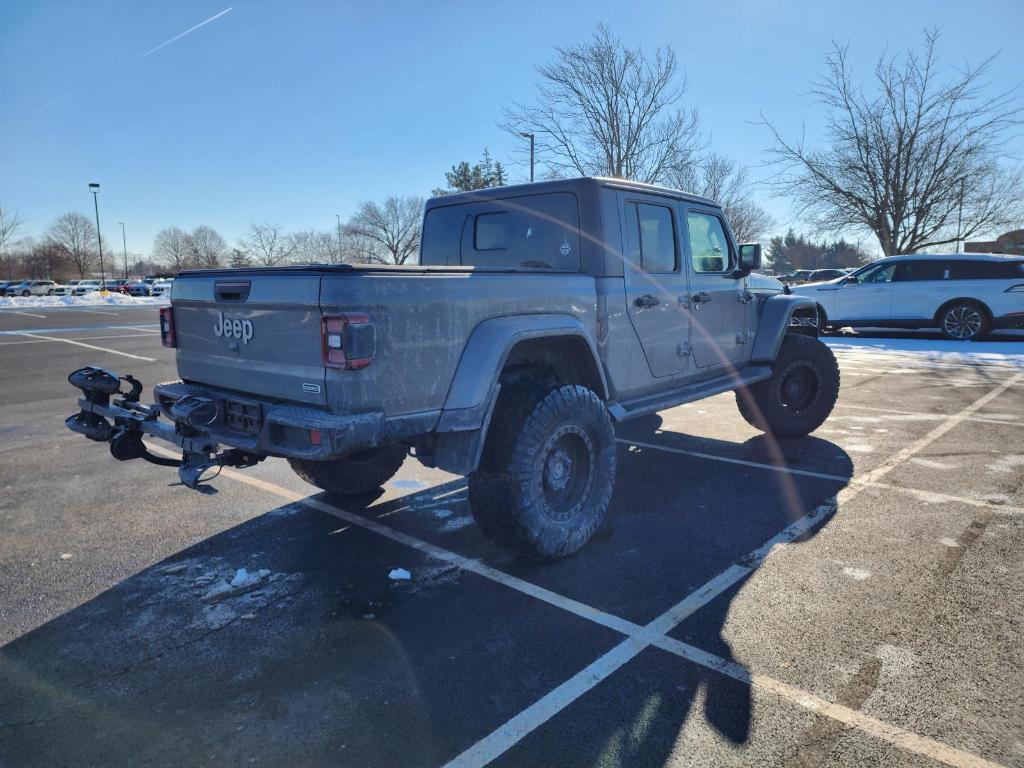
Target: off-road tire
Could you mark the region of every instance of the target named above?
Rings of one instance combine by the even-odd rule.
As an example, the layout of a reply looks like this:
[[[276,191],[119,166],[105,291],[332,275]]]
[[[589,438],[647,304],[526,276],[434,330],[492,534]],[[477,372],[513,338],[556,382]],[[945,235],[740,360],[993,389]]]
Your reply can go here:
[[[837,400],[840,383],[840,373],[836,359],[830,348],[816,338],[788,333],[784,338],[773,366],[773,376],[747,388],[736,391],[736,401],[742,417],[754,427],[780,437],[797,437],[809,434],[819,427],[831,413]]]
[[[473,516],[483,534],[496,544],[537,559],[552,560],[568,556],[580,549],[601,525],[609,506],[615,477],[616,455],[615,435],[607,409],[597,394],[581,385],[554,385],[520,384],[501,394],[491,421],[479,468],[468,477],[469,498]]]
[[[406,455],[406,447],[399,445],[385,445],[349,456],[323,461],[289,458],[288,462],[295,473],[308,483],[330,493],[346,496],[358,496],[378,488],[396,474],[402,465]]]
[[[966,300],[955,302],[943,308],[938,317],[938,325],[944,337],[951,340],[960,341],[975,340],[987,334],[991,328],[991,321],[988,313],[985,308],[973,301]]]

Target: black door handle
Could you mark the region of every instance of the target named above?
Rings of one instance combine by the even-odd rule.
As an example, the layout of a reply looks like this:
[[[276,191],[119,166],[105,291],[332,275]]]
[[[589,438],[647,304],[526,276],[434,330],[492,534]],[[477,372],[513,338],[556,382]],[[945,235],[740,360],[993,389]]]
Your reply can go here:
[[[649,308],[655,306],[661,302],[658,298],[651,295],[645,295],[635,298],[634,302],[635,306],[643,308]]]
[[[695,304],[700,304],[709,302],[712,300],[712,296],[706,292],[700,292],[692,296],[692,302]]]

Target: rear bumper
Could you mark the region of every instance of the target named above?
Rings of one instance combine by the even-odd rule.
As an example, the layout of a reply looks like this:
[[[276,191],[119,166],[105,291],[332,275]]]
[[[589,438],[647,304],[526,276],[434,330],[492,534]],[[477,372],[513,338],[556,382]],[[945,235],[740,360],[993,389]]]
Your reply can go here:
[[[384,413],[373,412],[340,416],[315,408],[277,403],[204,386],[178,382],[155,385],[154,394],[163,414],[170,418],[170,407],[183,396],[192,395],[211,399],[218,404],[218,415],[214,422],[203,428],[210,441],[262,455],[322,460],[354,453],[376,447],[384,441],[386,430]],[[255,406],[259,412],[257,422],[244,431],[229,426],[229,404]]]

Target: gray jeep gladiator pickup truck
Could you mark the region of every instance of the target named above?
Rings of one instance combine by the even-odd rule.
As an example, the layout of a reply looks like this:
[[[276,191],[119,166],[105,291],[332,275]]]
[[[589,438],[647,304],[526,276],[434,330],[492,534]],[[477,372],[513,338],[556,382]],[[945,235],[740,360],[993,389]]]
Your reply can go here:
[[[735,243],[719,204],[679,191],[615,179],[581,178],[491,189],[431,199],[426,205],[419,266],[318,265],[183,273],[173,284],[171,306],[161,310],[161,341],[175,350],[180,381],[156,385],[152,406],[139,402],[142,386],[135,378],[88,366],[68,376],[84,395],[66,425],[94,440],[109,442],[114,457],[177,465],[183,484],[196,488],[213,466],[249,467],[268,456],[284,457],[303,479],[331,494],[362,495],[388,481],[410,454],[426,465],[467,476],[473,516],[487,538],[530,556],[555,559],[580,549],[603,520],[612,495],[616,464],[614,424],[726,391],[735,391],[740,414],[752,425],[780,436],[804,436],[823,424],[838,397],[839,371],[832,352],[816,338],[816,307],[811,297],[791,295],[779,282],[759,274],[761,246]],[[181,461],[157,457],[142,443],[143,434],[171,441],[182,448]]]

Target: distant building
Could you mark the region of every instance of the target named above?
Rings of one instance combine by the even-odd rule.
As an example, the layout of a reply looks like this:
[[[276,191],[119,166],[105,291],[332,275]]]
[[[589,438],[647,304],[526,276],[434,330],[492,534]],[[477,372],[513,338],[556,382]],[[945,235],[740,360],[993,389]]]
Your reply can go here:
[[[1019,255],[1024,255],[1024,229],[1018,229],[1003,234],[993,241],[978,241],[965,243],[965,252],[982,253],[999,253]]]

